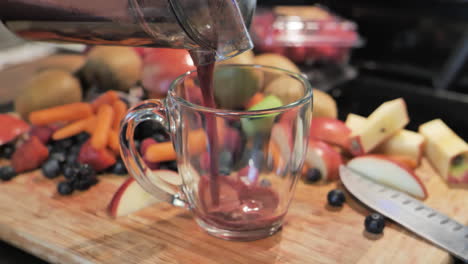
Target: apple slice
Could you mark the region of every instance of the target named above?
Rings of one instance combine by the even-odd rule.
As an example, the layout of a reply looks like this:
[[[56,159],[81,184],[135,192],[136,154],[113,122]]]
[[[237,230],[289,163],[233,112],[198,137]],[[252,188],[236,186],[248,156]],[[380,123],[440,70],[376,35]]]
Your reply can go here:
[[[152,195],[146,192],[138,183],[134,178],[128,178],[119,188],[113,197],[108,207],[108,213],[114,217],[123,216],[138,211],[160,201]],[[181,185],[182,181],[180,177],[176,172],[168,170],[156,170],[151,172],[150,179],[153,183],[162,189],[173,194],[175,193],[172,186],[169,184],[176,185]]]
[[[309,168],[316,168],[321,172],[321,181],[329,180],[333,180],[338,179],[338,175],[339,167],[343,162],[341,155],[334,148],[322,141],[312,139],[309,140],[309,144],[307,152],[305,159],[305,165]]]
[[[264,114],[256,116],[247,118],[241,118],[242,128],[247,135],[252,136],[256,134],[260,134],[269,131],[272,127],[275,118],[278,114]],[[280,107],[284,104],[282,102],[276,95],[268,95],[262,100],[247,110],[252,111],[263,110],[275,108]]]
[[[423,199],[427,198],[427,192],[424,185],[417,175],[413,171],[403,164],[388,158],[385,156],[372,154],[374,155],[366,155],[354,158],[347,163],[347,166],[353,170],[379,183],[407,193],[418,198]]]
[[[419,131],[426,139],[425,155],[442,177],[450,183],[468,183],[468,144],[453,131],[440,119],[436,119],[423,124],[419,127]]]
[[[128,178],[119,188],[113,197],[108,207],[108,212],[110,216],[115,217],[124,216],[149,206],[159,201],[150,194],[145,191],[136,181],[134,178]]]
[[[374,149],[373,153],[377,153],[389,155],[405,156],[410,158],[414,160],[416,164],[420,164],[424,152],[424,148],[425,138],[421,134],[408,130],[402,129]],[[361,127],[366,123],[366,118],[358,115],[352,114],[348,114],[345,124],[352,130],[354,131]]]
[[[328,117],[316,117],[311,120],[310,134],[310,138],[321,140],[327,143],[331,144],[336,145],[344,149],[349,149],[349,138],[351,134],[351,129],[343,122],[337,119]]]
[[[379,106],[368,118],[364,125],[355,129],[352,133],[350,141],[350,150],[353,155],[362,155],[371,151],[376,147],[408,124],[409,120],[405,102],[402,98],[388,101]]]

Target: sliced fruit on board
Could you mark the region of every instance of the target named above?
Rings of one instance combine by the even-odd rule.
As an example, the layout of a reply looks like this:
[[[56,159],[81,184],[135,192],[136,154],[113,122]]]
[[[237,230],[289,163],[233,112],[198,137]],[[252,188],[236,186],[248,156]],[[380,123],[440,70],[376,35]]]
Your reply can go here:
[[[132,178],[128,178],[120,187],[114,195],[108,207],[108,212],[110,216],[116,217],[123,216],[134,212],[147,207],[159,201],[150,194],[143,190],[143,188]]]
[[[317,168],[320,172],[322,181],[329,180],[333,180],[338,179],[338,175],[339,167],[343,162],[341,155],[333,148],[329,145],[324,142],[313,139],[309,140],[308,150],[305,159],[305,165],[309,168]]]
[[[419,132],[426,138],[425,155],[443,178],[447,180],[450,183],[468,183],[468,144],[453,131],[440,119],[436,119],[423,124],[419,128]]]
[[[133,178],[129,178],[123,183],[114,195],[108,206],[108,213],[114,217],[123,216],[140,210],[160,201],[156,198],[144,190]],[[181,185],[182,183],[181,177],[176,172],[168,170],[155,170],[149,175],[150,180],[156,185],[166,191],[171,193],[175,193],[173,189],[169,184],[176,185]]]
[[[424,199],[428,196],[427,191],[423,183],[415,173],[405,165],[396,161],[392,160],[385,156],[381,155],[366,155],[354,158],[347,163],[347,166],[351,169],[377,182],[382,184],[407,193],[418,198]]]
[[[400,155],[409,157],[415,160],[416,163],[419,164],[422,158],[424,152],[424,148],[425,138],[421,134],[408,130],[402,129],[394,135],[375,148],[373,152],[382,154],[391,155]],[[363,126],[366,121],[366,118],[358,115],[352,114],[348,114],[345,124],[353,131]]]
[[[0,133],[0,145],[2,145],[11,141],[15,139],[20,135],[30,130],[30,126],[24,121],[12,115],[8,114],[0,114],[0,123],[2,127],[1,126]]]
[[[349,149],[349,138],[351,134],[351,129],[343,122],[337,119],[328,117],[316,117],[311,121],[310,134],[310,138],[321,140],[327,143],[339,146],[345,149]]]
[[[405,101],[401,98],[399,98],[394,100],[388,101],[379,106],[367,119],[366,123],[352,132],[350,143],[350,150],[353,155],[363,155],[375,149],[378,145],[386,140],[408,124],[409,120]]]
[[[19,173],[24,172],[36,169],[40,167],[44,161],[48,158],[49,154],[48,149],[37,137],[33,136],[26,141],[17,148],[12,157],[12,166],[18,174]]]

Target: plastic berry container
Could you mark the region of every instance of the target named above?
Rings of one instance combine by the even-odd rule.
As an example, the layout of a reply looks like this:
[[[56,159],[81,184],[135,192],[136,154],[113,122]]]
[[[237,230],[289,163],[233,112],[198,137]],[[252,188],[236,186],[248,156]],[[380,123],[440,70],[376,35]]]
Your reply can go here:
[[[256,51],[263,53],[269,52],[278,53],[288,57],[296,63],[309,65],[319,62],[331,62],[337,64],[346,64],[353,48],[361,46],[361,40],[357,31],[357,25],[353,22],[342,18],[333,14],[324,8],[317,6],[279,6],[272,9],[259,9],[254,18],[251,28],[251,32],[255,45]]]

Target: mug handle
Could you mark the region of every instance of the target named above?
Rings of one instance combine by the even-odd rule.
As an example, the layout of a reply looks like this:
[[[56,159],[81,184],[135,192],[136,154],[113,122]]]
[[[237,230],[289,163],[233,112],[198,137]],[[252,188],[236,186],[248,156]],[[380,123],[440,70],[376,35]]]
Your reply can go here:
[[[143,102],[130,109],[126,116],[122,122],[119,138],[120,138],[120,147],[123,160],[129,172],[144,190],[158,199],[180,207],[185,207],[186,203],[181,197],[182,196],[178,191],[177,185],[173,185],[162,179],[149,168],[148,168],[135,145],[134,136],[135,130],[138,125],[145,121],[157,122],[162,125],[167,132],[170,133],[169,122],[166,112],[166,108],[161,100],[152,99]]]

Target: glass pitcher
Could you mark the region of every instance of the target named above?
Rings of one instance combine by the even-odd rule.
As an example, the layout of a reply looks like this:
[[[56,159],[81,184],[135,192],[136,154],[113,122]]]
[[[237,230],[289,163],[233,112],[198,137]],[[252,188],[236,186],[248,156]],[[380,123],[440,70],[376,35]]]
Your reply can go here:
[[[19,36],[28,39],[44,41],[76,42],[90,44],[98,44],[178,48],[192,50],[202,50],[214,52],[217,60],[222,60],[236,55],[253,47],[246,25],[250,23],[256,4],[256,0],[238,0],[234,1],[224,0],[77,0],[5,0],[0,2],[0,19],[8,28]]]

